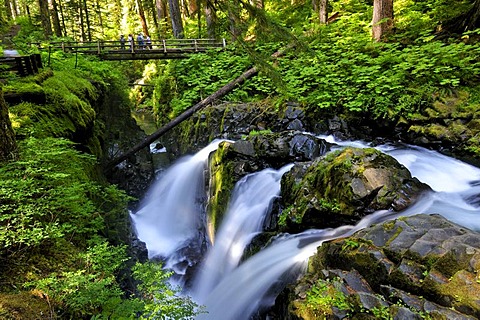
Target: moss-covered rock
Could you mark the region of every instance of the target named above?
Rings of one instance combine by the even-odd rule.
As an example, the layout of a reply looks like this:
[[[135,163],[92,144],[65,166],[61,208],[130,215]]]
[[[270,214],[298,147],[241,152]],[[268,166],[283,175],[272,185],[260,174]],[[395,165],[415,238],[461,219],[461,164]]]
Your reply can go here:
[[[286,131],[278,133],[270,133],[250,135],[243,140],[239,140],[235,142],[222,142],[212,156],[210,160],[210,183],[209,202],[207,208],[207,213],[213,229],[211,230],[216,230],[223,218],[232,191],[236,182],[246,175],[267,168],[275,168],[277,169],[298,159],[307,160],[311,160],[323,154],[328,150],[329,146],[326,142],[313,136],[294,131]]]
[[[288,296],[288,315],[281,315],[286,319],[312,319],[311,314],[317,314],[319,319],[341,318],[347,314],[352,319],[365,316],[377,319],[392,319],[396,314],[411,319],[429,318],[434,319],[477,319],[480,315],[480,279],[478,273],[480,262],[480,234],[466,229],[436,215],[416,215],[378,224],[362,230],[347,238],[330,241],[318,248],[317,254],[310,258],[308,272],[296,285],[289,288],[284,294]],[[341,297],[343,304],[333,301],[331,297]]]
[[[281,193],[285,210],[282,214],[281,218],[284,230],[291,231],[337,226],[354,223],[362,217],[376,210],[402,210],[414,201],[428,187],[412,177],[409,171],[392,157],[372,148],[364,149],[353,148],[349,147],[329,154],[315,161],[306,169],[293,169],[282,178],[282,189]]]

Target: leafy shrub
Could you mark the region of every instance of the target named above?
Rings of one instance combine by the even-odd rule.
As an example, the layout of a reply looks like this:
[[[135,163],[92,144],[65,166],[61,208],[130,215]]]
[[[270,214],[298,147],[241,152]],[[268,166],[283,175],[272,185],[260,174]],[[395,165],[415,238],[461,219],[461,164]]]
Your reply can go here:
[[[73,149],[71,142],[61,139],[40,139],[30,138],[20,143],[21,157],[19,161],[8,163],[0,168],[0,242],[2,254],[14,252],[23,248],[41,245],[43,242],[65,237],[79,244],[84,244],[86,238],[91,237],[104,229],[104,216],[106,212],[102,211],[102,204],[108,203],[107,199],[100,199],[102,194],[108,188],[91,181],[95,159],[91,156],[81,154]],[[124,200],[118,205],[125,204],[127,197],[123,196]]]

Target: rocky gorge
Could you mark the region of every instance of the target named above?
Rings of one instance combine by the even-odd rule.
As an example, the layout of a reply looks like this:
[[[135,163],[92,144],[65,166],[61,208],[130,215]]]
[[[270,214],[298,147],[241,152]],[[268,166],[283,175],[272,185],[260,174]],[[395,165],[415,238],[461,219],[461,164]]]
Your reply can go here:
[[[267,168],[279,168],[290,163],[296,163],[282,178],[280,196],[274,202],[271,212],[265,220],[262,233],[254,238],[243,259],[247,258],[269,243],[270,237],[284,233],[294,234],[310,229],[336,228],[346,224],[353,225],[372,213],[383,211],[387,217],[349,236],[325,242],[309,260],[307,272],[284,289],[270,309],[261,311],[253,317],[275,319],[369,319],[474,319],[480,317],[480,233],[448,220],[435,212],[417,215],[414,211],[405,216],[388,217],[413,206],[423,195],[432,191],[430,187],[412,175],[404,165],[374,147],[387,142],[416,143],[476,163],[470,144],[479,134],[475,126],[477,118],[464,118],[452,107],[419,132],[415,124],[392,127],[392,123],[374,124],[364,119],[348,119],[338,115],[319,120],[309,117],[307,110],[291,102],[280,111],[251,104],[224,104],[210,107],[184,123],[162,140],[174,153],[181,154],[195,151],[217,138],[226,139],[210,157],[207,178],[208,192],[207,215],[213,231],[220,225],[235,183],[248,174]],[[329,134],[342,139],[364,139],[371,142],[368,148],[344,147],[320,138],[320,134]],[[460,143],[454,147],[450,141],[452,126],[456,129],[460,125],[464,127]],[[445,129],[435,137],[426,127],[441,126]],[[470,199],[473,206],[478,205],[473,194]]]

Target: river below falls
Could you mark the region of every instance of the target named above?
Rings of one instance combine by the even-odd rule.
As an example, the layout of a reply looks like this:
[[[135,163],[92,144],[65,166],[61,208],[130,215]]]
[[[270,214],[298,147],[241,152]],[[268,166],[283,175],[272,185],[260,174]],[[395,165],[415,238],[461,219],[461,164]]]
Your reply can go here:
[[[150,258],[160,258],[165,261],[165,267],[174,271],[179,284],[189,267],[198,263],[191,287],[185,290],[196,302],[206,307],[207,313],[199,314],[198,319],[246,320],[259,309],[269,307],[285,284],[299,275],[304,269],[309,258],[324,241],[347,236],[374,223],[402,216],[421,213],[437,213],[454,222],[474,230],[480,231],[480,169],[433,151],[410,145],[384,145],[375,147],[392,156],[409,169],[413,176],[430,186],[434,192],[425,195],[405,211],[397,213],[378,211],[364,218],[356,226],[345,226],[333,229],[310,230],[294,235],[283,234],[274,239],[270,245],[241,263],[240,257],[252,238],[261,231],[264,219],[271,208],[273,199],[280,193],[280,177],[291,168],[291,164],[279,170],[268,169],[246,176],[236,184],[224,220],[214,236],[208,234],[204,208],[206,196],[204,171],[209,154],[216,149],[221,141],[215,141],[196,154],[182,157],[162,172],[141,203],[140,210],[131,214],[137,235],[146,244]],[[320,136],[325,140],[336,144],[338,149],[346,146],[369,147],[368,143],[360,141],[336,141],[330,136]]]

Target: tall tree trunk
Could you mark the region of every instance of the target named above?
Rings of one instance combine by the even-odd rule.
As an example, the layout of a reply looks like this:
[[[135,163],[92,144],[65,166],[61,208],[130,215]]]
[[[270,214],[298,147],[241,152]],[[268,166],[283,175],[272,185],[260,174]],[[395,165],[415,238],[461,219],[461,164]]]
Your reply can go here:
[[[101,32],[101,38],[104,38],[105,35],[104,30],[103,20],[102,15],[101,8],[100,4],[98,0],[96,0],[96,4],[95,2],[97,14]]]
[[[38,0],[40,17],[41,22],[45,37],[50,38],[52,34],[52,30],[51,25],[49,12],[48,7],[48,0]]]
[[[393,26],[393,0],[374,0],[373,14],[372,25],[372,37],[377,41],[381,41],[391,30]]]
[[[89,15],[89,11],[87,5],[87,0],[83,0],[83,9],[84,7],[85,16],[87,27],[88,41],[92,41],[91,28]]]
[[[262,0],[251,0],[251,5],[259,9],[263,9],[264,7],[264,1]]]
[[[5,9],[6,17],[7,21],[11,21],[13,17],[12,11],[12,7],[10,1],[11,0],[5,0]]]
[[[214,7],[212,2],[209,0],[206,1],[205,12],[206,22],[207,34],[209,38],[214,39],[217,37],[216,31],[217,19],[216,11]]]
[[[148,28],[143,7],[142,2],[141,0],[136,0],[136,2],[137,12],[139,17],[143,32],[144,36],[149,36]]]
[[[169,7],[170,11],[170,15],[172,24],[172,28],[174,37],[178,39],[182,39],[184,36],[184,32],[182,20],[181,16],[181,12],[178,0],[168,0]]]
[[[16,0],[12,0],[11,3],[11,7],[13,18],[15,19],[21,14],[18,8]]]
[[[66,23],[65,25],[65,19],[63,11],[63,7],[61,1],[62,0],[58,0],[58,5],[60,13],[60,17],[62,29],[63,31],[63,35],[65,36],[69,35],[67,33]]]
[[[156,10],[154,1],[148,1],[147,4],[148,7],[146,9],[148,13],[151,17],[156,31],[156,35],[158,38],[159,34],[159,29],[160,27],[158,22]]]
[[[166,26],[168,23],[168,14],[166,2],[165,0],[156,0],[155,3],[156,11],[159,23],[159,25],[158,34],[160,39],[166,37]]]
[[[240,4],[238,0],[234,0],[230,2],[229,1],[227,10],[230,23],[230,32],[232,37],[232,41],[236,41],[235,40],[240,37],[241,33],[240,24],[241,26],[240,9]]]
[[[188,2],[184,0],[180,0],[181,2],[181,6],[180,6],[183,18],[184,17],[190,18],[190,13],[189,8],[190,10],[189,4]]]
[[[198,33],[198,38],[202,38],[202,34],[201,17],[201,1],[199,0],[195,0],[196,4],[197,21]]]
[[[4,99],[2,86],[0,88],[0,162],[2,162],[15,159],[17,155],[17,148],[14,131],[13,131],[9,117],[8,109]]]
[[[81,41],[85,41],[87,40],[84,25],[84,14],[81,5],[78,5],[78,14],[80,21],[80,33]]]
[[[326,24],[328,19],[328,0],[320,0],[319,3],[319,18],[320,24]]]
[[[49,0],[49,4],[50,14],[53,26],[54,32],[57,37],[62,37],[62,30],[60,25],[60,21],[58,13],[58,7],[56,1],[57,0]]]
[[[28,5],[25,5],[25,10],[27,14],[29,22],[32,23],[32,17],[31,19],[30,9]]]

